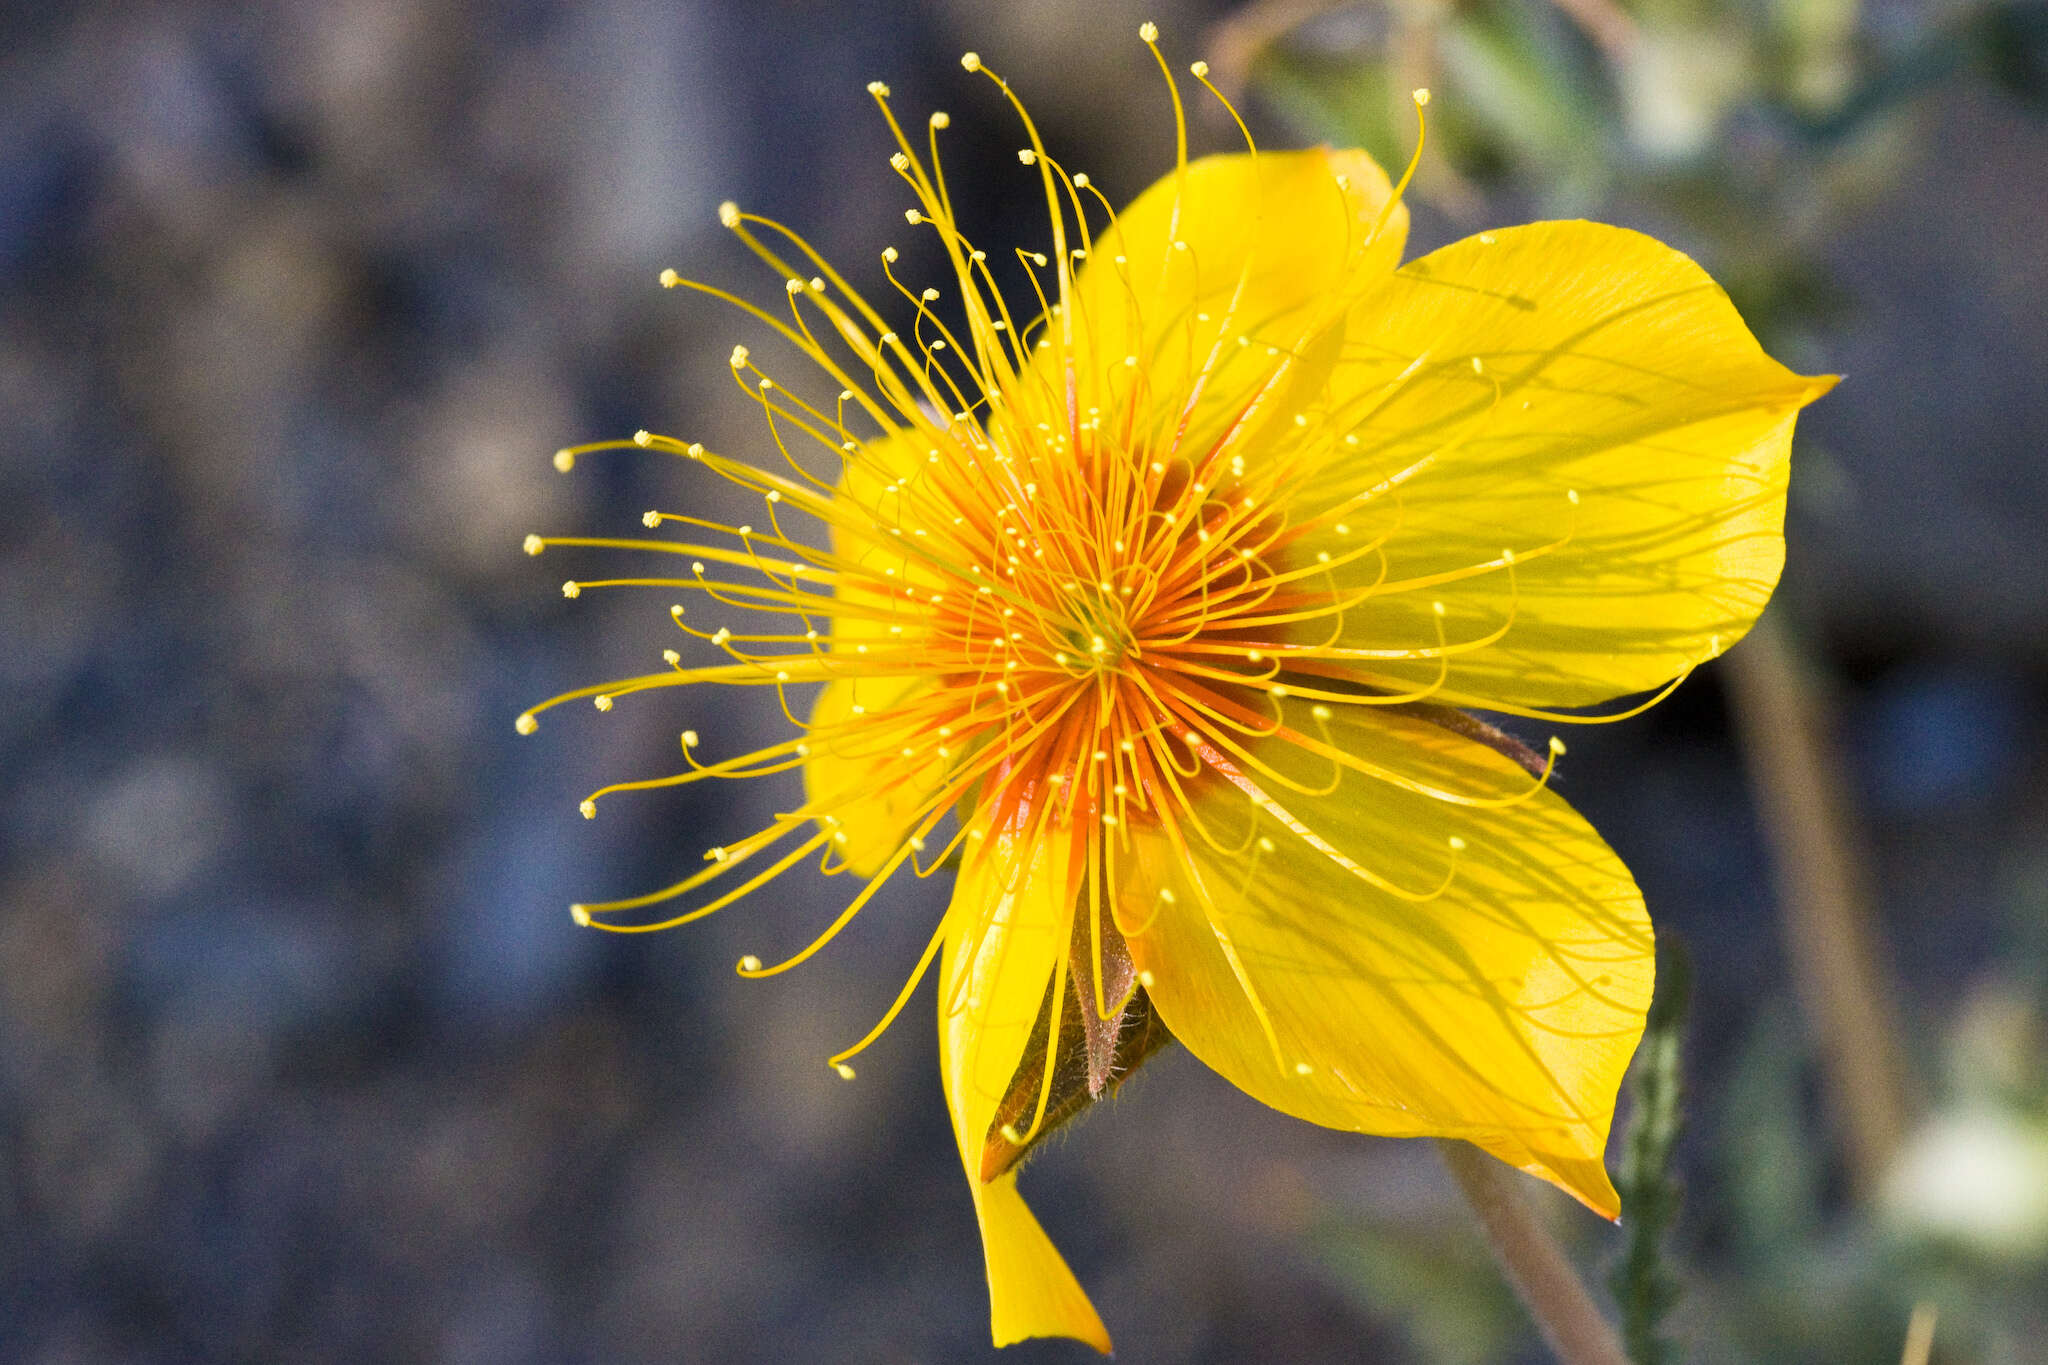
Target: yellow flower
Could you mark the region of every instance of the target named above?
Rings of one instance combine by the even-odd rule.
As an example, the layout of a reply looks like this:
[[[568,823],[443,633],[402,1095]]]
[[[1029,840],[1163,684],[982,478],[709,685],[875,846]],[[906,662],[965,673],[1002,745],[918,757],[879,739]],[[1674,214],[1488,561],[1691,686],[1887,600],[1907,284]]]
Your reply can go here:
[[[674,622],[730,659],[589,687],[547,703],[697,683],[822,689],[788,740],[748,754],[703,759],[684,734],[685,771],[626,789],[802,770],[803,804],[654,895],[575,910],[580,922],[633,931],[699,919],[811,858],[862,883],[817,942],[783,963],[740,962],[743,976],[785,971],[823,948],[898,872],[958,861],[952,905],[882,1023],[831,1063],[846,1074],[936,960],[944,1088],[985,1243],[995,1341],[1064,1334],[1109,1349],[1102,1322],[1016,1191],[1016,1159],[1170,1033],[1251,1096],[1304,1120],[1365,1133],[1459,1137],[1615,1215],[1602,1157],[1615,1095],[1652,991],[1652,933],[1630,873],[1547,783],[1563,745],[1533,752],[1459,707],[1537,719],[1669,683],[1739,639],[1780,573],[1787,452],[1796,412],[1833,382],[1796,376],[1764,355],[1722,292],[1692,261],[1643,235],[1580,221],[1486,232],[1400,266],[1407,216],[1386,173],[1356,150],[1188,156],[1122,212],[1050,157],[1016,95],[988,73],[1021,120],[1052,228],[1048,252],[1018,251],[1030,292],[999,293],[989,256],[961,233],[938,160],[942,113],[914,143],[875,84],[916,229],[934,233],[950,267],[950,302],[883,267],[909,306],[897,331],[793,231],[726,205],[721,218],[785,279],[784,317],[665,273],[741,306],[806,356],[823,378],[786,388],[737,347],[731,369],[765,413],[779,468],[642,433],[635,443],[686,457],[763,499],[759,524],[733,527],[657,512],[646,520],[712,532],[700,541],[541,540],[682,555],[688,575],[642,580],[697,591],[736,624],[700,630],[698,608],[672,607]],[[632,912],[677,899],[689,908],[650,924]]]

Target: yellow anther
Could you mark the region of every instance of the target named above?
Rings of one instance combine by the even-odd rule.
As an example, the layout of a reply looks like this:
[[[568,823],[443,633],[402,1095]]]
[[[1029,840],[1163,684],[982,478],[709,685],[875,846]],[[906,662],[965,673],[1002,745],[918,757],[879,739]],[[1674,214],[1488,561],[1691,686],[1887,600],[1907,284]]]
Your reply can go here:
[[[572,920],[580,927],[589,927],[591,923],[590,913],[586,906],[580,904],[573,904],[569,907]]]
[[[1561,756],[1566,753],[1566,744],[1559,738],[1554,736],[1549,739],[1548,744],[1549,751],[1554,755]]]
[[[888,98],[891,92],[889,87],[879,80],[869,81],[866,87],[868,93],[879,98]]]
[[[978,53],[970,51],[963,54],[960,59],[960,63],[963,69],[970,72],[980,71],[981,67],[981,59]]]
[[[739,960],[738,969],[744,972],[758,972],[761,968],[762,964],[758,956],[751,954],[746,954]]]
[[[843,1080],[850,1081],[854,1080],[856,1076],[855,1070],[851,1065],[842,1062],[834,1064],[834,1070]]]
[[[1412,98],[1415,104],[1419,107],[1428,105],[1431,98],[1431,93],[1428,88],[1417,88],[1412,93]]]
[[[717,209],[720,224],[728,228],[736,227],[739,223],[741,215],[737,204],[731,201],[725,201],[720,204]]]
[[[1138,31],[1141,40],[1148,44],[1156,42],[1159,32],[1156,24],[1150,21],[1142,22]]]
[[[579,811],[585,819],[594,819],[596,812],[596,806],[594,800],[586,799],[579,804]]]
[[[577,582],[571,580],[564,583],[562,587],[563,594],[566,598],[575,599],[580,595],[581,588]]]
[[[556,451],[552,458],[552,462],[557,471],[566,474],[573,469],[575,461],[575,454],[571,449],[564,448]]]
[[[944,111],[934,111],[929,117],[929,123],[932,128],[943,130],[950,126],[950,115]]]
[[[747,347],[743,345],[736,345],[733,349],[730,359],[730,365],[736,369],[745,366],[748,360],[750,353]]]
[[[1191,64],[1190,71],[1197,79],[1205,79],[1209,73],[1209,63],[1199,60]]]
[[[1037,157],[1034,149],[1026,148],[1018,150],[1018,158],[1023,165],[1030,166],[1035,164]]]
[[[661,514],[654,510],[648,510],[642,517],[643,525],[651,529],[659,527],[661,520]]]
[[[521,545],[525,553],[530,556],[537,556],[542,553],[545,547],[545,541],[537,534],[528,534]]]
[[[530,713],[523,713],[515,719],[515,731],[522,735],[530,735],[538,729],[537,718]]]
[[[660,272],[659,281],[664,288],[673,288],[680,284],[682,278],[674,268],[665,268]]]
[[[614,706],[614,698],[609,694],[599,694],[593,697],[593,704],[596,710],[603,712],[609,712]]]
[[[683,731],[680,736],[680,740],[684,748],[688,749],[696,747],[700,741],[698,733],[692,729]]]

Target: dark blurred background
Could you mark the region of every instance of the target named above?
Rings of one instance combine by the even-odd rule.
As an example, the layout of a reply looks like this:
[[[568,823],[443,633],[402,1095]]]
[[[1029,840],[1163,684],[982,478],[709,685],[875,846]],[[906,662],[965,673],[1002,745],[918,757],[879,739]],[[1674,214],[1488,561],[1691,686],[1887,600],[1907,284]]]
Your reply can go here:
[[[2026,1182],[1969,1203],[1983,1145],[2048,1186],[2039,1017],[2048,982],[2048,402],[2048,155],[2037,9],[1836,0],[1627,5],[1638,54],[1616,69],[1594,23],[1542,4],[1234,7],[1177,0],[723,6],[703,0],[329,0],[257,5],[164,2],[6,7],[0,53],[0,1359],[48,1364],[181,1361],[964,1361],[991,1358],[978,1239],[940,1098],[928,1004],[917,1004],[846,1085],[820,1064],[885,1006],[944,903],[937,883],[894,894],[817,962],[765,984],[738,981],[733,960],[807,942],[827,902],[793,886],[673,934],[620,939],[575,929],[566,905],[666,884],[709,842],[792,800],[790,787],[618,799],[587,824],[575,803],[601,782],[668,770],[680,728],[728,745],[784,725],[767,698],[677,692],[555,713],[523,740],[512,718],[552,692],[645,669],[672,639],[664,595],[559,593],[606,561],[520,554],[525,533],[636,535],[644,508],[720,507],[728,496],[679,464],[629,452],[553,472],[555,447],[649,428],[743,452],[767,443],[724,358],[763,329],[654,282],[665,265],[777,304],[782,291],[715,226],[725,197],[797,224],[864,283],[883,243],[911,244],[865,81],[886,78],[909,118],[949,108],[953,188],[985,238],[1038,242],[1011,118],[955,59],[975,47],[1027,97],[1054,147],[1121,201],[1170,164],[1171,115],[1136,25],[1157,19],[1173,60],[1215,59],[1268,146],[1355,137],[1392,156],[1413,136],[1375,91],[1432,84],[1445,140],[1417,187],[1415,250],[1538,213],[1585,213],[1646,226],[1712,265],[1793,366],[1848,375],[1803,421],[1782,615],[1833,736],[1885,971],[1896,975],[1926,1172],[1853,1195],[1787,966],[1768,840],[1716,667],[1642,720],[1575,735],[1565,789],[1620,849],[1697,964],[1676,1258],[1694,1287],[1674,1321],[1698,1360],[1896,1359],[1906,1305],[1932,1294],[1958,1328],[1954,1359],[2041,1360],[2048,1209],[2008,1227]],[[1428,1146],[1325,1133],[1265,1111],[1182,1055],[1168,1055],[1035,1164],[1025,1187],[1131,1361],[1540,1360]],[[1597,1276],[1618,1234],[1532,1190]],[[1758,34],[1832,41],[1834,85]],[[1227,150],[1234,136],[1212,108],[1196,119],[1199,145]],[[1079,1360],[1081,1346],[1036,1343],[1004,1360]]]

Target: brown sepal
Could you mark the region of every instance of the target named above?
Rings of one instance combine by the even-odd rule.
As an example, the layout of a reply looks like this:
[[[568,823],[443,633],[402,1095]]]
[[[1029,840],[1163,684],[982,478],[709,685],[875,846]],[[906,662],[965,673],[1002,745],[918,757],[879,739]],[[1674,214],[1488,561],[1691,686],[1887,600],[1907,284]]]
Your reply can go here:
[[[1090,906],[1077,908],[1045,1117],[1036,1132],[1023,1146],[1011,1141],[1002,1131],[1027,1129],[1037,1108],[1044,1080],[1053,989],[1050,981],[1028,1046],[984,1139],[980,1176],[985,1183],[1014,1167],[1035,1144],[1105,1095],[1172,1038],[1138,982],[1128,946],[1106,908],[1100,912],[1100,957],[1103,1001],[1112,1014],[1105,1020],[1096,1010],[1095,978],[1098,954],[1089,934]]]

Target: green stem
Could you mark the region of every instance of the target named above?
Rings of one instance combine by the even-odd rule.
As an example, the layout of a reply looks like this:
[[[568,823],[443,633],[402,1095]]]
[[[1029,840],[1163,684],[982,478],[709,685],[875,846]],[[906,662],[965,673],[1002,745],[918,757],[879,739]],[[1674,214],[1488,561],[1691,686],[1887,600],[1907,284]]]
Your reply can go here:
[[[1445,1139],[1438,1143],[1442,1158],[1486,1231],[1494,1256],[1561,1365],[1630,1365],[1618,1338],[1553,1238],[1524,1200],[1515,1183],[1525,1177],[1466,1143]]]

